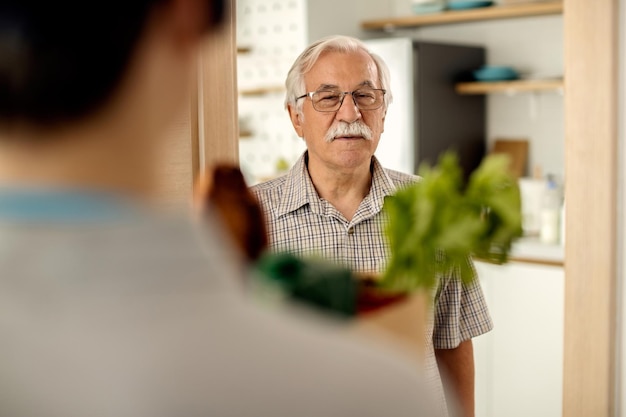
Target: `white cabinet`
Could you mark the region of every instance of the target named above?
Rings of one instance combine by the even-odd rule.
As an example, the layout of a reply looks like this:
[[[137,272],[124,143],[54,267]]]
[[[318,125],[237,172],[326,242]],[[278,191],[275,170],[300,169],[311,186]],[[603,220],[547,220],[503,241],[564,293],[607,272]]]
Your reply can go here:
[[[474,339],[476,368],[476,409],[478,417],[528,417],[560,417],[562,413],[563,331],[564,311],[564,268],[558,267],[517,263],[501,266],[477,263],[477,269],[495,326],[492,332]]]

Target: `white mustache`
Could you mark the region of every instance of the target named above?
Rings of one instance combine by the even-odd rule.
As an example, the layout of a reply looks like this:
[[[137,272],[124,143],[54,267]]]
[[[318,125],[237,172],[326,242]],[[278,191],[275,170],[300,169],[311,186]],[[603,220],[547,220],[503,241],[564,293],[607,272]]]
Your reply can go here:
[[[359,120],[352,123],[342,122],[338,122],[329,128],[328,132],[326,133],[325,140],[329,143],[335,140],[335,138],[340,137],[358,136],[362,137],[367,140],[372,140],[373,134],[371,130],[366,124]]]

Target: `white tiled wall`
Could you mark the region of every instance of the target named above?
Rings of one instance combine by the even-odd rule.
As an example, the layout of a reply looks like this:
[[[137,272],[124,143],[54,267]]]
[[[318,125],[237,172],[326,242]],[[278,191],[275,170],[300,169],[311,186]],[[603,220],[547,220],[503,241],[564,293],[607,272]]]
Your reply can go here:
[[[238,54],[238,86],[240,90],[262,89],[266,88],[273,90],[284,86],[284,81],[291,64],[306,45],[307,40],[306,13],[306,0],[237,0],[237,43],[239,47],[249,48],[251,52]],[[304,145],[301,139],[295,134],[283,105],[284,91],[275,91],[270,93],[251,96],[240,95],[239,104],[239,112],[243,130],[251,132],[252,136],[240,139],[240,161],[242,169],[251,184],[276,175],[277,162],[283,158],[290,166],[303,151]]]

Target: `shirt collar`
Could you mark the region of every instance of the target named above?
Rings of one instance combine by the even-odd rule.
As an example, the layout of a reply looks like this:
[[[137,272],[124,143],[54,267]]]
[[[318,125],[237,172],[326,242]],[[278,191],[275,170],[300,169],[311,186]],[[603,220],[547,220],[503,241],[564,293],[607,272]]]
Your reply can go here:
[[[325,208],[321,199],[317,193],[310,177],[307,166],[308,158],[308,153],[305,151],[304,153],[287,173],[281,200],[276,215],[281,216],[293,212],[306,205],[310,206],[312,212],[319,214],[324,214]],[[395,193],[397,188],[376,157],[373,155],[371,164],[372,174],[372,183],[369,195],[363,200],[369,204],[368,210],[372,215],[381,211],[384,203],[384,198]]]
[[[5,221],[47,221],[76,222],[112,220],[130,216],[136,213],[138,207],[129,201],[109,193],[80,189],[59,189],[32,187],[17,187],[0,186],[0,220]]]
[[[372,183],[369,194],[366,199],[370,198],[372,215],[373,214],[380,212],[383,207],[385,197],[395,194],[397,188],[393,181],[375,156],[372,157]]]
[[[321,213],[322,209],[320,199],[309,176],[307,165],[308,159],[308,154],[306,150],[286,175],[286,181],[284,185],[281,201],[276,214],[280,216],[293,212],[308,204],[314,212]]]

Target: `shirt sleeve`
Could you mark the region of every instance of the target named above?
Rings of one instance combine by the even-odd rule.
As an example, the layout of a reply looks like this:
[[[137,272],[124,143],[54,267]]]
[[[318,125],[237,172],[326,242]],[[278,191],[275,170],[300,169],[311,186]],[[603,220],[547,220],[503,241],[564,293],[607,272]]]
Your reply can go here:
[[[475,278],[470,284],[464,284],[458,275],[453,274],[441,280],[434,308],[434,322],[433,343],[434,349],[454,349],[462,342],[486,333],[492,329],[493,325],[479,280],[475,273]]]

